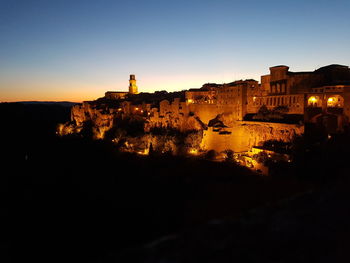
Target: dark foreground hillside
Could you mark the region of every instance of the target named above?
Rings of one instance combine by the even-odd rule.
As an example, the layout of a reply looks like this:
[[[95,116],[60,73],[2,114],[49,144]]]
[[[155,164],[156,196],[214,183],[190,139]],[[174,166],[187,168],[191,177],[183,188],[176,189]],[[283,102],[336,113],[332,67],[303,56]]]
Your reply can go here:
[[[334,241],[339,230],[347,231],[347,217],[346,196],[333,198],[337,183],[345,190],[347,180],[341,178],[330,183],[303,180],[300,176],[292,176],[281,173],[280,177],[262,177],[232,163],[222,163],[168,156],[141,157],[117,152],[113,145],[103,142],[94,142],[77,138],[57,138],[54,134],[56,123],[69,120],[69,109],[56,105],[0,105],[3,124],[1,142],[2,173],[0,178],[1,212],[5,221],[1,228],[7,232],[1,236],[1,254],[4,258],[3,262],[21,262],[25,261],[48,262],[76,261],[81,262],[194,262],[199,260],[205,262],[227,262],[234,259],[244,262],[273,262],[273,250],[285,249],[275,259],[279,262],[291,262],[282,256],[289,253],[302,255],[294,258],[306,261],[320,255],[314,250],[305,255],[306,243],[316,241],[314,248],[321,244],[322,253],[333,253],[327,259],[335,258]],[[338,241],[340,250],[346,235],[341,235]],[[310,199],[315,201],[308,201],[303,193],[312,191]],[[162,238],[171,236],[170,241],[159,242]],[[304,249],[295,250],[295,241]],[[287,201],[299,195],[298,201]],[[308,219],[295,220],[305,215]],[[312,233],[306,234],[312,224]]]
[[[312,191],[286,199],[273,205],[266,205],[257,209],[253,209],[241,216],[236,220],[220,220],[212,221],[176,235],[169,235],[150,243],[143,247],[110,255],[110,262],[176,262],[180,263],[189,262],[282,262],[286,263],[301,262],[350,262],[350,256],[349,250],[350,244],[349,203],[350,199],[349,188],[349,183],[345,184],[339,184],[324,188],[320,191]]]

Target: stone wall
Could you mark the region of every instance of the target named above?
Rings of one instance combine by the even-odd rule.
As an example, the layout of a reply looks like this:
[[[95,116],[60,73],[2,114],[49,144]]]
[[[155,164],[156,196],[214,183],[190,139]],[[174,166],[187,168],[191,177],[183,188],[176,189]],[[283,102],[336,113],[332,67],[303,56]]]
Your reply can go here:
[[[219,114],[219,110],[216,104],[190,104],[188,105],[189,109],[190,113],[191,112],[199,118],[203,123],[207,125],[211,119],[213,119]]]
[[[276,140],[286,142],[291,142],[296,135],[302,135],[304,132],[304,127],[303,125],[257,122],[241,121],[243,122],[236,122],[229,128],[225,128],[218,131],[215,128],[211,127],[203,132],[203,139],[200,147],[204,150],[214,150],[219,152],[230,149],[236,152],[248,151],[254,146],[261,146],[265,141],[272,140]]]

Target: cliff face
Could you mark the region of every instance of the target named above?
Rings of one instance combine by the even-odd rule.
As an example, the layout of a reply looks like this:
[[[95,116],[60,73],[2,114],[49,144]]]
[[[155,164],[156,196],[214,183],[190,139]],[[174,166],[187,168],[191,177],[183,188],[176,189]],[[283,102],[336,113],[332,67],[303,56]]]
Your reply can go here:
[[[112,108],[104,107],[99,107],[96,105],[89,103],[85,102],[82,104],[73,106],[71,110],[71,122],[63,125],[59,126],[58,131],[60,135],[65,135],[70,134],[77,133],[81,132],[84,127],[88,126],[92,129],[93,139],[103,139],[106,132],[112,128],[114,124],[114,120],[116,116],[117,110]]]
[[[167,113],[165,116],[160,116],[157,114],[154,116],[148,119],[145,126],[145,131],[148,132],[155,128],[174,129],[180,131],[180,132],[199,131],[204,129],[206,125],[196,116],[195,115]]]
[[[191,134],[200,134],[205,126],[198,117],[191,114],[176,114],[169,111],[161,117],[156,110],[151,114],[126,114],[115,108],[86,102],[72,107],[71,114],[71,122],[64,124],[58,125],[58,133],[63,136],[70,134],[76,134],[82,132],[83,129],[89,129],[94,139],[102,139],[106,137],[106,133],[110,132],[109,136],[111,136],[113,141],[117,143],[123,140],[125,143],[122,148],[124,151],[141,152],[147,152],[150,146],[155,150],[163,152],[178,152],[183,151],[179,145],[186,144],[185,148],[195,144],[197,148],[201,141],[196,137],[195,142],[197,143],[186,141],[187,136],[193,140],[193,135],[189,136]],[[178,135],[166,135],[168,130],[178,131]],[[154,130],[156,130],[156,134],[152,134]],[[179,134],[182,136],[185,138],[179,138]]]
[[[279,141],[289,143],[297,136],[301,136],[304,132],[304,127],[303,125],[260,122],[251,122],[244,121],[238,122],[231,123],[230,127],[226,127],[219,129],[215,128],[210,128],[204,132],[201,147],[207,150],[214,150],[219,152],[230,149],[236,152],[249,151],[254,146],[262,146],[267,141]]]

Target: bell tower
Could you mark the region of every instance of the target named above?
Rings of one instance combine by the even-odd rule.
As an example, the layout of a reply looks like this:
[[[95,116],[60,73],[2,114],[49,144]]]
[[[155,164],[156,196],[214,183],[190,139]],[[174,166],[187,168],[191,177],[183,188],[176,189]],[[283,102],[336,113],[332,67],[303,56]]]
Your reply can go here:
[[[136,84],[136,82],[135,75],[131,74],[133,75],[130,75],[129,86],[129,94],[138,94],[138,88]]]

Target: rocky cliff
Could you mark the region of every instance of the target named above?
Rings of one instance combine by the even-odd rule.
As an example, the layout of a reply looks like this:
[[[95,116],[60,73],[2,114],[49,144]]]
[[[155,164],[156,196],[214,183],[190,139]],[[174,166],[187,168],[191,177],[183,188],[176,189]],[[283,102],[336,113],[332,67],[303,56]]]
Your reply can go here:
[[[71,112],[71,121],[67,123],[59,125],[57,131],[59,135],[63,136],[71,134],[81,134],[85,131],[84,135],[89,134],[94,139],[111,139],[114,143],[119,145],[121,150],[131,152],[136,152],[142,154],[148,153],[150,146],[154,151],[165,152],[171,152],[177,154],[189,151],[188,149],[199,148],[202,136],[202,132],[205,126],[198,117],[191,114],[176,114],[169,112],[161,116],[156,110],[149,114],[145,112],[141,113],[126,113],[118,108],[96,103],[84,102],[83,104],[72,107]]]
[[[201,145],[202,149],[207,150],[214,150],[218,152],[224,151],[229,149],[235,152],[240,152],[249,151],[254,146],[261,146],[268,141],[278,141],[287,143],[291,143],[296,136],[301,136],[304,132],[304,127],[303,125],[260,122],[237,121],[228,127],[216,128],[218,127],[212,127],[203,132],[203,139]]]

